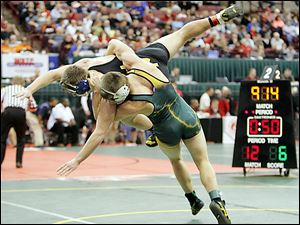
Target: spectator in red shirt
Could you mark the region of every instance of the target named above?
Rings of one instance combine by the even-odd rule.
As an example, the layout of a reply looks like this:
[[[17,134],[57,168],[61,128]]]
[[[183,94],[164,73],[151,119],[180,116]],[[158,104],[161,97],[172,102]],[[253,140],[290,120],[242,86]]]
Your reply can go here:
[[[230,52],[232,56],[239,58],[249,57],[251,52],[251,48],[245,44],[244,38],[242,41],[236,40],[236,44],[235,42],[234,47]]]
[[[214,97],[211,99],[211,103],[209,109],[208,108],[209,117],[218,118],[222,117],[221,116],[219,107],[219,103],[220,103],[218,98]]]
[[[222,117],[228,115],[230,115],[230,102],[229,98],[230,94],[230,89],[228,87],[224,86],[222,88],[222,96],[219,101],[219,112]]]

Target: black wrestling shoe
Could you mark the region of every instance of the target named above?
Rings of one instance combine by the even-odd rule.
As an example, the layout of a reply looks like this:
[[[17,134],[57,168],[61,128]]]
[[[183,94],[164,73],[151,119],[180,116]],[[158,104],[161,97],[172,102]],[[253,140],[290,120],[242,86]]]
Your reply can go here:
[[[212,200],[209,207],[212,212],[218,221],[218,224],[231,224],[231,221],[225,208],[225,201],[216,201]]]
[[[204,204],[204,202],[199,199],[196,199],[196,200],[191,207],[192,214],[194,215],[198,214],[199,211],[203,208]]]
[[[224,22],[227,22],[236,17],[242,16],[244,14],[243,9],[240,4],[235,4],[231,6],[227,8],[226,8],[220,12],[221,17]]]
[[[158,145],[158,143],[157,142],[154,134],[151,134],[147,139],[145,143],[148,147],[154,147]]]
[[[16,162],[16,168],[22,168],[23,167],[21,162]]]

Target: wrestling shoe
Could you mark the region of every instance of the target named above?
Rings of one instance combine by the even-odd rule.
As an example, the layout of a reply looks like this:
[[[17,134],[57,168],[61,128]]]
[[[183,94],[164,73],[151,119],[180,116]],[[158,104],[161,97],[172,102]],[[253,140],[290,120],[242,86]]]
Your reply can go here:
[[[221,19],[225,22],[227,22],[236,17],[242,16],[244,14],[243,9],[240,4],[235,4],[231,6],[227,8],[226,8],[220,12]]]
[[[231,224],[231,221],[225,208],[225,201],[216,201],[212,200],[209,207],[212,212],[218,221],[218,224]]]
[[[154,134],[151,134],[147,139],[145,143],[148,147],[154,147],[158,145],[158,143],[157,142]]]
[[[22,168],[23,167],[21,162],[16,162],[16,168]]]
[[[199,211],[203,208],[204,204],[204,202],[199,199],[196,199],[196,200],[191,207],[192,214],[194,215],[198,214]]]

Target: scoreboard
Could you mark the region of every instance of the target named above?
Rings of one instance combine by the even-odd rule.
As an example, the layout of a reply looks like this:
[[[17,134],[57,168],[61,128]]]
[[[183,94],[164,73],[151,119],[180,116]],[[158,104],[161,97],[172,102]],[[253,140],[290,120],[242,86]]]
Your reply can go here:
[[[276,66],[268,66],[265,69],[261,80],[253,81],[241,81],[237,125],[232,167],[255,168],[275,168],[284,169],[297,168],[295,141],[293,118],[292,103],[291,88],[290,81],[286,80],[281,80]]]

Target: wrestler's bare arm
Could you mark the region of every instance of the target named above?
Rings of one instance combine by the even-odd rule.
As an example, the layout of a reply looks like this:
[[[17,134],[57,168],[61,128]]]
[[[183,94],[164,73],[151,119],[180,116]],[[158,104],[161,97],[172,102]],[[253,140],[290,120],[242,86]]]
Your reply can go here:
[[[131,113],[130,116],[128,116],[122,111],[121,111],[117,108],[116,116],[116,120],[120,120],[121,122],[133,127],[140,129],[147,130],[151,128],[152,128],[153,124],[152,123],[148,117],[142,114],[132,115]],[[95,118],[97,118],[99,113],[100,107],[101,95],[98,93],[93,93],[92,103],[93,105],[93,113]],[[122,116],[118,116],[121,114],[122,114]]]
[[[95,129],[90,137],[82,149],[76,157],[76,159],[80,162],[81,162],[87,158],[104,139],[106,133],[111,125],[114,121],[115,119],[116,109],[116,105],[112,104],[107,101],[103,99],[101,99],[98,116],[97,115],[96,125]]]
[[[112,124],[115,120],[116,109],[116,105],[112,104],[107,101],[103,99],[101,99],[99,111],[96,121],[96,125],[95,129],[81,150],[73,159],[59,167],[57,170],[57,174],[63,176],[67,176],[79,166],[79,164],[89,157],[98,146],[100,144],[101,144],[107,134],[107,132]]]
[[[152,122],[150,121],[148,117],[142,114],[138,114],[133,116],[131,116],[123,119],[120,121],[130,126],[143,130],[148,130],[152,128],[153,126]]]
[[[93,113],[95,120],[98,116],[100,104],[100,101],[102,97],[101,96],[99,93],[92,93],[92,99]]]
[[[55,81],[60,80],[64,72],[70,65],[65,65],[55,69],[51,70],[44,74],[40,76],[35,80],[28,86],[25,89],[25,90],[17,94],[16,95],[16,96],[22,98],[20,99],[28,98],[34,93],[40,89],[50,84]],[[77,62],[71,65],[76,65],[82,67],[86,69],[89,64],[90,59],[82,59]]]
[[[122,61],[124,66],[128,69],[131,69],[133,65],[139,62],[145,62],[140,58],[139,58],[131,48],[122,42],[116,39],[112,39],[109,43],[107,51],[106,55],[107,54],[111,54],[116,55],[118,59]]]
[[[137,55],[136,54],[132,48],[120,41],[116,39],[112,39],[109,43],[108,48],[108,52],[111,53],[115,54],[120,61],[122,61],[124,66],[129,70],[132,68],[141,68],[149,73],[153,76],[163,81],[168,82],[168,80],[166,77],[157,67],[150,63],[144,60]]]

